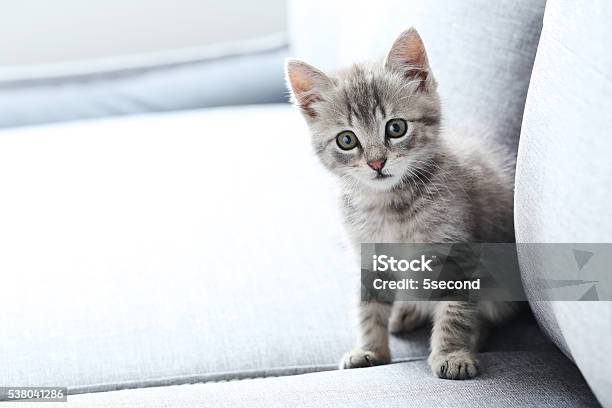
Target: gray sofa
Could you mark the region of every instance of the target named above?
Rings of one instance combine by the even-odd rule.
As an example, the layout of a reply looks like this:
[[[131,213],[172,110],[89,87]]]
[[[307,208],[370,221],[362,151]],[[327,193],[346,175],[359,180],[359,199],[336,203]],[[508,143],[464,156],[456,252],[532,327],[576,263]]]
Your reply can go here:
[[[0,386],[68,386],[68,404],[81,407],[330,406],[454,407],[463,406],[611,406],[612,305],[608,302],[530,302],[535,317],[527,311],[506,326],[494,330],[480,357],[484,373],[469,382],[436,379],[427,367],[428,329],[392,339],[393,364],[365,369],[336,371],[339,357],[354,344],[351,309],[358,280],[336,209],[334,183],[312,156],[304,122],[287,103],[159,113],[4,129],[0,133],[0,269],[3,273],[3,334],[0,346]],[[518,150],[515,217],[518,242],[607,242],[611,238],[612,162],[609,158],[612,102],[611,4],[596,1],[585,8],[568,1],[428,2],[389,0],[384,7],[361,7],[345,0],[329,4],[317,1],[291,3],[291,54],[329,69],[382,53],[399,30],[415,25],[425,40],[447,110],[446,127],[479,124],[493,140]],[[533,260],[523,256],[520,267],[525,278],[535,273]]]

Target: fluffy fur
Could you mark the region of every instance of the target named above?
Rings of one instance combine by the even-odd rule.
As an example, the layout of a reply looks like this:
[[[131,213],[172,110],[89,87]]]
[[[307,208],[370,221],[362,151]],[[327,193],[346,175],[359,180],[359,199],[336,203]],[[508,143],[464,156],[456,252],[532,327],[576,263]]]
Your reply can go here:
[[[323,165],[339,178],[343,187],[341,206],[347,230],[357,252],[361,242],[513,242],[513,174],[499,154],[484,147],[482,142],[464,134],[449,135],[441,131],[441,108],[436,82],[431,71],[423,43],[415,29],[409,29],[396,40],[384,62],[355,66],[331,76],[304,62],[293,60],[287,61],[287,78],[294,102],[302,112],[311,130],[313,147]],[[411,330],[433,319],[430,365],[434,373],[441,378],[464,379],[478,375],[478,363],[475,355],[488,323],[498,323],[512,314],[515,308],[511,303],[478,302],[397,302],[393,305],[379,302],[361,302],[359,309],[360,332],[359,347],[343,356],[340,368],[353,368],[389,363],[391,358],[388,342],[388,331],[397,332]],[[407,125],[407,132],[402,137],[389,137],[387,128],[391,119],[402,119]],[[356,148],[341,149],[336,136],[350,130],[358,140]]]

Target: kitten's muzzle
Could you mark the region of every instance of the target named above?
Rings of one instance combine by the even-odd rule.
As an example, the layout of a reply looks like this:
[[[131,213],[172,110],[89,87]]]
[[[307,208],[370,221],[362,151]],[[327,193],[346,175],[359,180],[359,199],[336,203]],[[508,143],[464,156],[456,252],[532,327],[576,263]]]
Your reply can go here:
[[[368,166],[377,172],[381,173],[380,172],[384,167],[386,163],[386,159],[383,159],[379,160],[375,160],[367,162]]]

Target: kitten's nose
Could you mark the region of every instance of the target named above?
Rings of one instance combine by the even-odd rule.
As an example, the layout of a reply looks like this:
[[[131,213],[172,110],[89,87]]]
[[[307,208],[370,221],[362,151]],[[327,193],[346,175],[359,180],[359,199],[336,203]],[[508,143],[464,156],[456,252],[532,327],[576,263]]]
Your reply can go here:
[[[374,170],[378,172],[379,171],[383,169],[386,163],[386,159],[381,159],[383,160],[375,160],[367,162],[368,165]]]

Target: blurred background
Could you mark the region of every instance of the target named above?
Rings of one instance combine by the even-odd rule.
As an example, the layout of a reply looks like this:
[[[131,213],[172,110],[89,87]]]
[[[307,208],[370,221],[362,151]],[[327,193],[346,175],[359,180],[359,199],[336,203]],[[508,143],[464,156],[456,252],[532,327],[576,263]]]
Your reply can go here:
[[[1,68],[44,63],[59,63],[173,50],[243,40],[266,35],[287,32],[286,0],[262,0],[255,2],[236,0],[95,0],[91,1],[67,0],[56,0],[52,2],[42,2],[38,0],[22,0],[3,3],[0,15],[0,58]]]
[[[386,0],[383,7],[373,7],[371,2],[342,0],[333,1],[263,0],[256,2],[240,0],[119,0],[99,1],[58,0],[53,2],[25,1],[4,3],[0,18],[0,128],[25,126],[124,115],[242,105],[286,103],[288,98],[284,80],[284,59],[289,56],[303,59],[325,70],[335,70],[359,61],[382,57],[400,32],[414,24],[424,39],[445,106],[445,124],[452,126],[474,125],[515,152],[517,139],[509,136],[519,133],[522,105],[500,104],[498,95],[509,87],[524,101],[530,72],[530,65],[513,65],[504,60],[517,53],[522,58],[533,59],[535,49],[526,47],[526,39],[536,38],[539,33],[537,19],[523,21],[524,7],[517,7],[510,3],[498,8],[487,7],[485,1],[478,0],[466,5],[444,2],[429,5],[416,1]],[[526,29],[516,24],[502,34],[490,21],[503,13],[525,25]],[[468,70],[485,86],[466,86],[463,69]],[[458,33],[471,31],[480,33],[478,42],[466,42]],[[508,57],[491,59],[492,52]]]
[[[0,128],[127,114],[246,104],[286,102],[282,68],[287,52],[287,2],[283,0],[264,0],[256,2],[237,0],[126,0],[93,1],[61,0],[52,2],[24,1],[4,3],[0,16]]]

